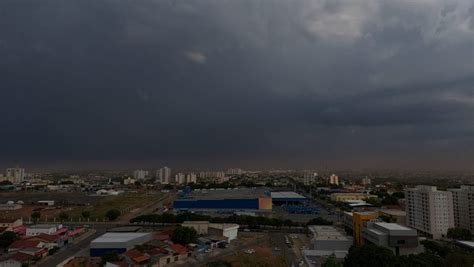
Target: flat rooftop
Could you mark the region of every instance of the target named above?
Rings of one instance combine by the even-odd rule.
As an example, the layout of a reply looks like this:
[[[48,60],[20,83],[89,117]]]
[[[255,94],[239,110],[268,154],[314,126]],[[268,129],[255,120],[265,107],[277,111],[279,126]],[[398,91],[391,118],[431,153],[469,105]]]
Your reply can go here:
[[[407,227],[399,224],[394,223],[390,223],[379,222],[375,223],[373,224],[375,224],[389,230],[414,230],[412,229]]]
[[[332,226],[322,226],[310,225],[312,226],[308,226],[314,236],[313,240],[349,240],[348,236],[344,234]]]
[[[113,232],[109,232],[97,238],[90,243],[108,243],[121,242],[125,242],[138,238],[144,237],[148,235],[150,235],[150,233],[123,233],[117,232],[119,233]]]
[[[262,197],[268,197],[267,191],[263,188],[238,188],[234,189],[213,189],[215,190],[210,189],[194,190],[190,193],[184,199],[209,200],[214,199],[252,199]]]
[[[290,191],[287,191],[283,192],[271,192],[271,196],[273,200],[273,198],[280,199],[306,199],[305,197],[295,192]]]
[[[52,228],[56,227],[60,227],[63,225],[59,224],[36,224],[34,225],[28,225],[27,228],[35,229]]]
[[[401,210],[395,209],[384,209],[379,211],[393,216],[406,216],[406,212]]]

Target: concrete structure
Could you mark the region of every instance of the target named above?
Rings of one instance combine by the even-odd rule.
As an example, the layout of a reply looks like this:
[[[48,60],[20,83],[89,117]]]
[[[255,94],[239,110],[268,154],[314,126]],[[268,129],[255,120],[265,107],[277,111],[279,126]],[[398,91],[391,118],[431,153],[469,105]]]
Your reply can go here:
[[[160,183],[163,184],[168,184],[170,183],[171,175],[171,169],[165,166],[157,171],[157,177]]]
[[[331,201],[342,202],[342,201],[355,200],[365,200],[371,198],[377,198],[377,196],[375,195],[360,193],[332,193],[330,196]]]
[[[353,242],[352,237],[346,235],[339,231],[333,226],[321,226],[311,225],[307,227],[312,233],[313,237],[311,241],[314,250],[344,251],[346,251],[352,246]]]
[[[332,174],[329,179],[329,184],[338,185],[339,185],[339,177],[337,175],[333,174]]]
[[[355,244],[359,246],[364,244],[364,239],[362,235],[364,228],[365,230],[366,224],[367,222],[376,221],[378,217],[378,212],[354,212],[352,213],[353,217],[353,233]]]
[[[15,184],[17,184],[23,182],[25,177],[25,169],[21,168],[8,168],[7,170],[6,168],[6,173],[4,177],[1,179],[9,181]]]
[[[453,199],[452,192],[446,191],[438,191],[435,186],[425,186],[421,185],[414,188],[406,189],[405,193],[406,197],[407,227],[408,226],[415,229],[422,234],[437,239],[445,237],[448,229],[454,227]]]
[[[90,257],[97,257],[102,255],[108,252],[112,252],[123,253],[137,245],[144,244],[152,239],[152,233],[105,233],[105,234],[92,241],[90,245]]]
[[[406,212],[401,210],[395,209],[382,209],[384,210],[379,210],[379,216],[380,216],[387,219],[389,223],[395,223],[403,225],[406,225]]]
[[[227,240],[229,242],[237,238],[239,226],[238,224],[222,224],[210,223],[207,221],[186,221],[182,223],[182,227],[187,227],[194,228],[198,234],[203,235],[207,235],[221,237],[225,237]]]
[[[17,210],[22,208],[22,206],[21,204],[8,202],[9,203],[1,204],[0,205],[0,211],[6,211],[13,210]]]
[[[133,173],[134,178],[140,180],[141,180],[145,179],[148,175],[148,171],[144,170],[135,170]]]
[[[42,234],[48,234],[48,235],[52,234],[56,232],[63,227],[61,224],[38,224],[34,225],[29,225],[26,229],[26,236],[36,236]]]
[[[447,189],[452,193],[453,199],[453,210],[454,222],[455,226],[461,228],[468,229],[472,232],[474,232],[474,186],[463,185],[458,189]]]
[[[393,251],[395,255],[406,255],[419,253],[423,252],[423,248],[419,244],[419,239],[416,230],[399,224],[394,223],[374,222],[368,222],[363,232],[363,237],[366,242],[372,243],[376,245],[385,247]]]

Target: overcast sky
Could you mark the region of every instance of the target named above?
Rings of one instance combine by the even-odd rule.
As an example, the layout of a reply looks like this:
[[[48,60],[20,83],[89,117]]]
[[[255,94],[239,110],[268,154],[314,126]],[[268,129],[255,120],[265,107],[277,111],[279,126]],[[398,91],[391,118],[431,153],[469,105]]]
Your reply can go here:
[[[10,165],[17,161],[28,167],[126,167],[147,167],[169,165],[173,167],[316,168],[326,165],[333,168],[472,168],[474,159],[474,0],[416,0],[139,0],[1,0],[0,8],[0,165]]]

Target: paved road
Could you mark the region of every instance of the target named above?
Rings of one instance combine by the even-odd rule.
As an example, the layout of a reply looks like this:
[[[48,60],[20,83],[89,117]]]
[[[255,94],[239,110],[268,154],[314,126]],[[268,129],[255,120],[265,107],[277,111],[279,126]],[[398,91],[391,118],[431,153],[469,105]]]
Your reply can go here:
[[[80,241],[76,244],[72,243],[67,246],[54,255],[48,257],[42,262],[37,266],[53,267],[57,265],[62,262],[68,258],[77,254],[86,252],[89,247],[90,242],[101,235],[105,233],[107,228],[104,227],[97,228],[95,233]]]
[[[292,265],[296,263],[296,257],[294,253],[292,248],[285,244],[285,234],[283,233],[269,233],[270,239],[271,244],[273,245],[272,250],[274,250],[276,246],[277,247],[281,253],[281,254],[285,260],[288,266],[294,266]]]

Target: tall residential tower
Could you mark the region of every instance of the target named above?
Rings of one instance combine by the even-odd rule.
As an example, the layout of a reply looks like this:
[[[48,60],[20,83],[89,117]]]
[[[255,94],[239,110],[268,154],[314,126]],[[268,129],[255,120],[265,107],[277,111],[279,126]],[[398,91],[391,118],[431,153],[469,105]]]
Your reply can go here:
[[[406,203],[407,225],[415,229],[420,233],[431,237],[435,239],[438,239],[446,236],[448,229],[454,227],[453,204],[453,197],[452,192],[446,191],[438,191],[435,186],[429,186],[421,185],[414,188],[406,189]]]

